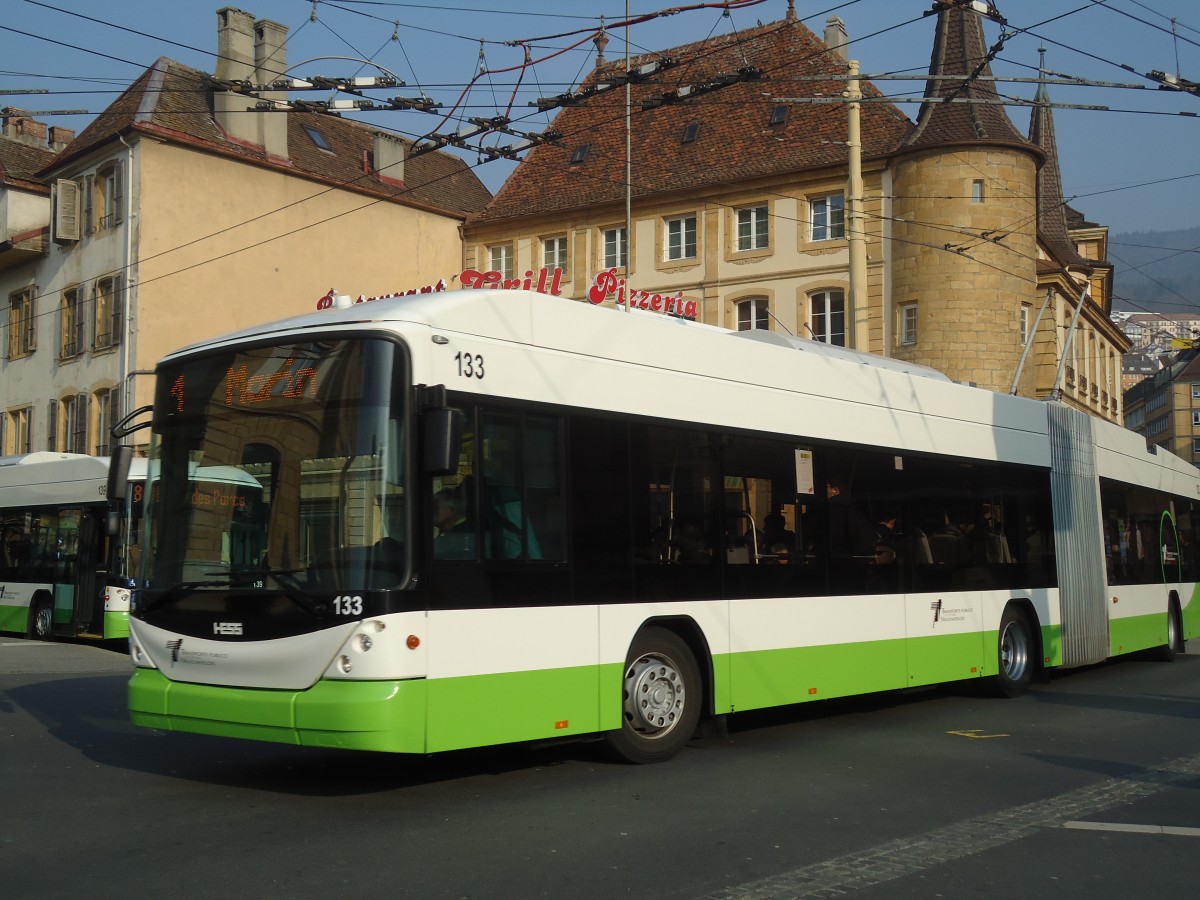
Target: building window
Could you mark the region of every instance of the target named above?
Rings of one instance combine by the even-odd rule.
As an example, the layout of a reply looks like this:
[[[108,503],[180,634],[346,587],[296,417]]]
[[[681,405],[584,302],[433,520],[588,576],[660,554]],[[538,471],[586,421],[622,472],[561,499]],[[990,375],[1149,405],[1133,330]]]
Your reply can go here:
[[[1195,427],[1200,426],[1200,411],[1192,411],[1192,426]]]
[[[60,359],[69,359],[81,353],[84,348],[84,333],[85,319],[80,300],[82,290],[77,286],[63,290],[62,302],[60,310]]]
[[[753,207],[738,209],[736,213],[737,217],[737,251],[759,250],[769,248],[768,206],[764,205]]]
[[[981,179],[975,179],[972,183],[972,188],[971,199],[973,203],[983,203],[985,198],[984,189],[984,181]]]
[[[667,239],[666,254],[666,260],[695,259],[697,254],[697,220],[695,216],[687,216],[666,220]]]
[[[790,106],[781,104],[773,106],[768,125],[773,126],[779,126],[785,124],[787,121]]]
[[[95,211],[97,216],[96,229],[101,231],[112,228],[123,221],[123,198],[124,166],[122,161],[115,161],[101,168],[97,172],[93,183]]]
[[[845,346],[845,307],[843,290],[817,292],[810,296],[811,321],[810,326],[814,339],[833,345]]]
[[[61,420],[63,424],[63,448],[66,452],[83,454],[88,452],[87,439],[87,394],[79,394],[64,399],[61,404]],[[57,435],[52,435],[52,439],[57,444]]]
[[[32,430],[32,407],[27,406],[9,411],[4,415],[3,442],[2,451],[3,455],[25,454],[32,452],[31,434]]]
[[[579,165],[585,162],[589,155],[590,146],[585,144],[576,147],[570,160],[570,165],[574,166]]]
[[[105,456],[110,455],[112,444],[111,427],[120,418],[119,401],[119,390],[114,389],[98,391],[95,396],[97,414],[96,429],[96,455]]]
[[[626,268],[628,261],[628,252],[626,231],[625,227],[604,229],[602,237],[603,241],[603,264],[605,268]]]
[[[1021,342],[1024,346],[1029,340],[1030,314],[1030,308],[1028,304],[1022,304],[1020,312],[1020,325]]]
[[[700,126],[700,122],[691,122],[684,127],[681,139],[681,143],[690,143],[695,141],[699,135]]]
[[[844,239],[844,197],[841,193],[814,199],[810,202],[811,218],[811,241],[820,241],[840,239]]]
[[[914,302],[900,306],[901,318],[901,344],[910,346],[917,344],[918,330],[918,307]]]
[[[1192,383],[1191,386],[1191,398],[1195,400],[1196,399],[1200,399],[1200,383]]]
[[[36,316],[35,305],[36,289],[28,288],[10,295],[10,301],[8,321],[8,358],[12,359],[31,354],[36,348]]]
[[[489,255],[490,269],[499,272],[504,279],[511,279],[513,275],[513,249],[511,244],[502,244],[489,247]]]
[[[122,336],[123,314],[123,278],[118,275],[98,279],[93,290],[93,348],[98,349],[106,349],[118,345]]]
[[[762,297],[756,297],[737,302],[737,331],[760,330],[769,330],[769,304],[767,299]]]
[[[1200,459],[1200,438],[1193,438],[1192,446],[1192,450],[1194,459]]]
[[[556,268],[562,269],[565,274],[567,270],[567,238],[566,235],[543,239],[543,267],[552,270]]]

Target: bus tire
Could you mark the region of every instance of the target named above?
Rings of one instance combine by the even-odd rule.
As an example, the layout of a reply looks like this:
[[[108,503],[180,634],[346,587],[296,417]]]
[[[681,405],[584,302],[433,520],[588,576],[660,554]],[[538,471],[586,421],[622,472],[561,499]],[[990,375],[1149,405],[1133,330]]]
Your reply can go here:
[[[1154,658],[1159,661],[1168,662],[1173,661],[1178,653],[1183,650],[1181,616],[1177,601],[1173,597],[1169,603],[1167,613],[1167,642],[1154,650]]]
[[[700,720],[703,692],[699,668],[689,647],[679,636],[664,628],[651,626],[642,630],[631,644],[624,670],[622,689],[622,727],[606,734],[606,742],[611,752],[620,760],[636,764],[661,762],[677,755],[693,736]]]
[[[1030,685],[1035,667],[1034,642],[1028,618],[1019,608],[1009,605],[1002,616],[997,641],[997,674],[993,680],[994,691],[998,696],[1011,698],[1023,695]]]
[[[36,597],[30,609],[27,634],[30,639],[46,641],[53,640],[53,605],[51,599],[45,596]]]

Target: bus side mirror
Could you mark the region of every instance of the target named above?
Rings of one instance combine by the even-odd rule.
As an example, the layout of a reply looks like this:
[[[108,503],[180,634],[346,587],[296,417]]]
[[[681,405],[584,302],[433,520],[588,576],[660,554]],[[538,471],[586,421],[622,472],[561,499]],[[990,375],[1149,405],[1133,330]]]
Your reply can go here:
[[[125,499],[127,490],[129,473],[133,456],[133,447],[125,445],[119,445],[114,447],[109,466],[106,495],[109,503],[123,503]]]
[[[423,443],[422,464],[426,473],[432,475],[447,475],[457,473],[462,444],[463,418],[461,411],[445,407],[428,409],[423,418]]]

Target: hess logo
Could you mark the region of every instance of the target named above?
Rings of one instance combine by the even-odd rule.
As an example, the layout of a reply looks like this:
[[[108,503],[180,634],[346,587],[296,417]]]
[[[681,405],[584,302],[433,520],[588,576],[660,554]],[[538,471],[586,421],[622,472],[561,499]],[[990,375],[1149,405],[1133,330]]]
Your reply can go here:
[[[214,634],[228,636],[242,636],[244,632],[242,623],[238,622],[217,622],[213,624]]]

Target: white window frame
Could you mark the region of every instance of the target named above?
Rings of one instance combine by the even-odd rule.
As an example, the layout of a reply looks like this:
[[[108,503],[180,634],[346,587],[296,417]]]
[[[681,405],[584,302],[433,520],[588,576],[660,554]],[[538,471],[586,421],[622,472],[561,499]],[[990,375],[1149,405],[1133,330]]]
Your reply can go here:
[[[918,307],[916,303],[901,304],[900,311],[901,325],[900,329],[901,337],[901,344],[905,346],[912,346],[917,343],[919,326]]]
[[[697,218],[694,214],[676,217],[666,218],[665,223],[666,237],[664,251],[666,261],[672,261],[693,260],[697,258]]]
[[[752,297],[741,300],[736,303],[736,310],[737,318],[736,331],[761,330],[770,330],[769,300],[765,297]]]
[[[609,228],[603,229],[601,236],[602,242],[602,259],[604,268],[628,268],[628,242],[625,226],[617,226]]]
[[[810,213],[810,237],[813,242],[845,239],[845,210],[844,195],[840,192],[821,197],[813,198],[809,201]]]
[[[814,339],[836,346],[846,346],[845,291],[830,289],[809,294],[810,320],[809,325]],[[840,323],[841,329],[837,330],[834,326]]]
[[[736,209],[736,251],[741,252],[768,249],[770,245],[769,222],[769,210],[766,204]]]
[[[514,258],[513,247],[511,243],[506,243],[488,246],[489,266],[490,270],[500,272],[502,278],[512,280],[514,268]]]
[[[559,235],[543,239],[542,245],[543,266],[550,270],[557,268],[562,269],[565,275],[568,269],[568,240],[566,235]]]

